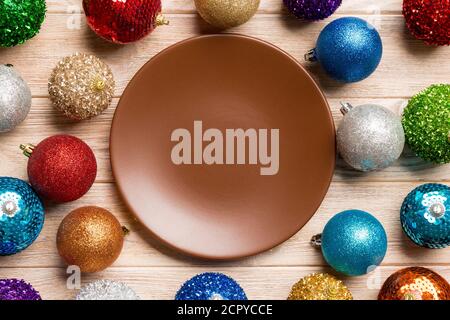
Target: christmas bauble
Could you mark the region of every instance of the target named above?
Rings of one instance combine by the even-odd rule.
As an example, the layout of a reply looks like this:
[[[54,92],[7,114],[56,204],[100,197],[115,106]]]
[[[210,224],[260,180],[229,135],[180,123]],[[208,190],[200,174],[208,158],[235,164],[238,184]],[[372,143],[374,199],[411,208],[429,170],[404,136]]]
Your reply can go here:
[[[386,168],[399,158],[403,150],[405,142],[405,137],[400,117],[382,106],[371,104],[364,105],[353,108],[350,104],[345,103],[341,109],[344,117],[337,131],[337,141],[338,149],[342,157],[349,165],[355,169],[363,171],[371,171]]]
[[[247,300],[245,292],[235,280],[221,273],[204,273],[195,276],[183,284],[183,285],[176,294],[175,300]]]
[[[450,0],[403,0],[403,14],[406,20],[407,27],[415,38],[422,40],[427,44],[432,45],[450,45]]]
[[[0,46],[5,47],[11,47],[23,43],[27,40],[33,38],[38,33],[45,18],[46,6],[45,0],[0,0]]]
[[[328,273],[316,273],[307,276],[301,279],[293,286],[289,295],[288,300],[352,300],[353,298],[351,293],[344,283]]]
[[[326,225],[320,237],[320,243],[323,255],[328,264],[337,271],[349,276],[356,276],[365,274],[372,271],[382,262],[387,250],[387,238],[386,233],[382,225],[377,219],[367,212],[359,210],[348,210],[335,215]]]
[[[311,61],[319,61],[324,70],[333,78],[341,82],[348,83],[360,81],[368,77],[375,71],[381,60],[382,56],[382,41],[376,29],[366,21],[362,19],[354,17],[344,17],[333,21],[326,26],[319,35],[315,49],[311,50],[305,55],[305,59]]]
[[[284,3],[288,10],[300,19],[309,20],[321,20],[326,18],[332,15],[342,3],[342,0],[283,0]]]
[[[135,291],[123,283],[109,280],[99,280],[82,287],[80,291],[76,297],[76,300],[140,300],[139,296],[135,292]]]
[[[42,229],[44,221],[44,209],[42,204],[36,193],[33,190],[25,181],[19,179],[6,177],[0,177],[0,256],[14,254],[25,249],[35,241]]]
[[[261,0],[195,0],[195,5],[200,16],[211,25],[220,29],[225,29],[238,26],[250,20],[258,9]]]
[[[403,113],[403,117],[402,121],[406,137],[406,141],[413,151],[420,157],[428,161],[442,164],[450,162],[450,84],[441,84],[439,85],[433,85],[413,97],[409,102]]]
[[[15,279],[0,279],[0,300],[41,300],[41,297],[38,291],[35,290],[31,284],[27,283],[23,280]]]
[[[68,265],[75,265],[79,267],[82,272],[97,272],[105,269],[111,265],[119,256],[123,247],[124,237],[124,231],[119,222],[108,210],[99,207],[91,206],[79,208],[71,212],[64,218],[59,227],[57,235],[57,246],[59,254]]]
[[[95,179],[97,171],[97,166],[94,154],[89,146],[81,140],[73,136],[67,135],[55,135],[44,140],[36,146],[30,145],[20,145],[25,155],[29,156],[28,167],[28,172],[29,182],[40,196],[49,200],[60,203],[73,201],[78,199],[88,192]]]
[[[6,132],[13,129],[24,120],[30,111],[32,98],[30,89],[27,84],[15,70],[12,65],[0,65],[0,84],[1,82],[0,91],[0,132]]]
[[[450,187],[440,184],[424,184],[411,191],[405,199],[402,205],[400,213],[400,218],[402,225],[404,231],[412,241],[421,246],[431,248],[443,248],[450,245]]]
[[[438,274],[429,269],[421,267],[409,267],[398,271],[393,274],[386,280],[381,289],[378,296],[378,300],[450,300],[450,286],[447,281]]]
[[[169,23],[161,16],[161,0],[146,0],[148,1],[136,0],[119,1],[113,0],[83,0],[83,6],[88,25],[99,36],[109,41],[116,43],[124,44],[137,41],[143,38],[152,32],[157,26]]]
[[[50,98],[56,108],[63,113],[69,118],[76,120],[81,120],[91,118],[100,114],[110,105],[114,93],[115,83],[113,75],[109,66],[93,55],[89,55],[77,53],[61,60],[53,70],[49,80],[48,86]]]

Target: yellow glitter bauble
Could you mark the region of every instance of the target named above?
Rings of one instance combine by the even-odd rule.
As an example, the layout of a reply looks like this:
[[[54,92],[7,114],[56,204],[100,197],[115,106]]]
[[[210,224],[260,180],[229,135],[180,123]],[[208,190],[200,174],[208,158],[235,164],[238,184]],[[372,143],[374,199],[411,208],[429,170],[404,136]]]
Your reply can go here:
[[[75,120],[81,120],[91,118],[103,112],[110,104],[114,93],[115,83],[113,75],[109,66],[93,55],[89,55],[77,53],[61,60],[54,69],[49,80],[48,86],[50,98],[56,108],[61,111],[68,117]]]
[[[353,298],[351,293],[347,287],[339,280],[333,276],[325,273],[316,273],[304,277],[293,286],[289,295],[288,300],[352,300]]]
[[[256,12],[260,4],[260,0],[195,0],[195,4],[198,12],[202,18],[210,24],[221,29],[225,29],[237,26],[247,22]]]
[[[121,252],[124,240],[124,231],[119,222],[108,210],[99,207],[91,206],[79,208],[68,214],[62,221],[57,234],[57,247],[60,255],[68,265],[74,265],[78,266],[82,272],[97,272],[103,270],[108,267],[117,259]]]

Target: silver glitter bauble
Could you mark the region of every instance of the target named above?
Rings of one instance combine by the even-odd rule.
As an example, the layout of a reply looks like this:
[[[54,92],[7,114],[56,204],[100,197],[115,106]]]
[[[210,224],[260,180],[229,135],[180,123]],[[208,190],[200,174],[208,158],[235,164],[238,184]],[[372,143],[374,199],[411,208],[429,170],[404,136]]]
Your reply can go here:
[[[100,114],[110,105],[114,93],[115,83],[112,72],[108,65],[95,56],[80,53],[76,53],[61,60],[54,69],[50,77],[48,86],[50,98],[56,109],[64,113],[69,119],[80,120],[91,118]]]
[[[344,103],[340,111],[344,114],[344,118],[337,132],[337,142],[339,151],[343,159],[353,168],[362,171],[371,171],[386,168],[399,158],[403,150],[405,142],[405,137],[400,117],[384,107],[377,105],[369,104],[360,106],[353,108],[350,104]]]
[[[30,110],[32,98],[30,89],[27,84],[15,70],[11,65],[0,65],[0,132],[5,132],[10,131],[13,129],[25,119]]]
[[[140,300],[135,291],[123,283],[110,280],[99,280],[88,284],[82,288],[76,297],[76,300]]]

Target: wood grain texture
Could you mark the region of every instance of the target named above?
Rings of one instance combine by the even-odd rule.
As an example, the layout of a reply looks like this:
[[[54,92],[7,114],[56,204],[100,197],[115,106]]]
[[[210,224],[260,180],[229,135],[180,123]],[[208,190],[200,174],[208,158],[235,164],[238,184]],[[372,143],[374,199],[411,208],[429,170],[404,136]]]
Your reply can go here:
[[[286,299],[291,289],[292,285],[302,277],[314,272],[333,272],[326,268],[296,267],[256,267],[248,268],[236,267],[232,268],[226,267],[203,268],[199,267],[191,268],[181,267],[177,268],[159,267],[134,267],[132,268],[111,268],[104,272],[93,275],[87,275],[82,277],[82,284],[99,279],[113,279],[124,282],[134,289],[141,298],[148,299],[173,299],[182,283],[198,273],[207,271],[222,272],[234,277],[241,285],[245,291],[249,299]],[[74,299],[77,293],[76,289],[67,289],[65,269],[59,268],[36,268],[32,270],[24,268],[16,268],[7,271],[8,276],[28,279],[40,292],[44,299]],[[368,277],[355,277],[342,279],[351,289],[354,299],[376,299],[380,288],[385,279],[399,268],[396,267],[380,267]],[[448,279],[450,276],[450,269],[441,267],[427,266]],[[0,278],[6,271],[0,269]]]
[[[436,48],[425,46],[422,42],[412,39],[405,29],[403,17],[399,15],[362,16],[377,25],[383,39],[384,49],[383,60],[375,73],[367,79],[358,83],[343,85],[328,78],[317,63],[308,63],[303,61],[303,55],[314,46],[318,35],[328,21],[313,23],[304,23],[288,16],[259,14],[246,24],[229,31],[257,37],[275,44],[300,61],[312,74],[321,86],[328,97],[339,98],[388,98],[407,98],[434,83],[443,83],[449,80],[449,63],[436,68],[436,63],[448,61],[449,47]],[[125,46],[119,46],[106,42],[98,37],[86,26],[84,16],[77,14],[49,14],[40,34],[22,46],[0,50],[0,63],[13,63],[30,85],[34,96],[43,97],[47,96],[47,81],[52,69],[60,59],[76,52],[92,53],[102,58],[111,66],[117,81],[116,95],[120,96],[128,82],[141,66],[154,55],[172,44],[195,35],[213,33],[212,29],[195,14],[172,14],[168,16],[172,21],[171,25],[158,28],[153,34],[141,41]]]
[[[325,200],[316,214],[303,229],[288,241],[270,251],[251,258],[225,263],[200,261],[180,255],[158,243],[124,206],[114,184],[109,162],[108,144],[111,121],[120,96],[126,85],[137,70],[154,55],[170,45],[189,37],[216,32],[196,16],[193,1],[181,0],[163,0],[163,11],[171,21],[171,26],[158,28],[152,35],[137,43],[125,46],[116,46],[100,39],[86,27],[79,0],[47,0],[48,10],[46,22],[40,34],[24,45],[7,49],[0,49],[0,63],[13,63],[29,84],[33,94],[33,107],[26,121],[12,132],[0,135],[0,176],[13,176],[26,179],[26,158],[21,155],[18,145],[24,142],[37,143],[48,136],[59,133],[73,134],[85,140],[94,149],[99,167],[96,183],[87,195],[74,203],[47,206],[46,220],[42,234],[30,248],[14,256],[0,258],[0,278],[18,277],[27,279],[40,291],[45,299],[72,299],[76,291],[67,289],[65,268],[56,251],[55,238],[60,221],[71,210],[84,205],[99,205],[109,209],[131,230],[122,254],[114,266],[101,273],[83,276],[83,283],[101,278],[125,281],[145,299],[172,299],[182,282],[199,272],[220,271],[235,277],[242,285],[251,299],[285,299],[293,283],[310,272],[329,271],[319,251],[309,245],[310,236],[320,232],[330,217],[342,210],[356,208],[372,212],[384,225],[388,234],[389,248],[382,266],[369,275],[353,278],[342,278],[351,289],[356,299],[375,299],[382,282],[394,271],[404,266],[415,265],[428,266],[450,279],[450,253],[448,249],[430,250],[417,247],[403,235],[399,222],[399,209],[403,199],[411,189],[423,182],[437,182],[450,183],[450,165],[438,166],[422,161],[407,150],[396,164],[383,171],[365,174],[351,170],[339,159],[332,185]],[[383,105],[400,114],[410,96],[433,83],[449,82],[450,66],[450,48],[431,48],[412,38],[405,29],[401,11],[401,0],[346,0],[333,17],[318,23],[300,22],[285,11],[281,0],[262,0],[259,12],[249,23],[229,31],[258,37],[277,45],[297,59],[309,70],[322,87],[328,99],[337,126],[342,118],[339,111],[339,101],[343,100],[354,104],[375,103]],[[361,16],[377,26],[383,39],[384,55],[382,63],[376,72],[367,80],[352,85],[341,85],[327,78],[318,66],[303,62],[303,53],[313,47],[320,30],[331,20],[346,15]],[[113,69],[118,86],[112,106],[102,115],[94,119],[77,123],[69,121],[53,109],[48,99],[47,80],[52,68],[63,57],[78,51],[91,53],[103,58]]]

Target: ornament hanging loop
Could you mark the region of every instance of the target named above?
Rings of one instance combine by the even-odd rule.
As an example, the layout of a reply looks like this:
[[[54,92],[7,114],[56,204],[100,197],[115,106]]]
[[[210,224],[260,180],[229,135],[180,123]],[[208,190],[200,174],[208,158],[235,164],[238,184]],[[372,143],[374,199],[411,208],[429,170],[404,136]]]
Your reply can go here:
[[[354,108],[350,103],[344,102],[340,102],[341,106],[340,110],[343,115],[346,115],[350,110]]]
[[[322,234],[317,234],[312,237],[310,242],[311,246],[315,247],[316,248],[320,248],[322,244]]]
[[[169,20],[167,20],[161,13],[159,14],[158,14],[155,21],[155,25],[158,26],[168,25],[170,24]]]
[[[314,62],[316,62],[318,60],[316,54],[316,49],[312,49],[308,51],[304,56],[305,61]]]
[[[33,152],[35,148],[35,146],[31,144],[22,144],[21,143],[20,148],[25,156],[30,157]]]

